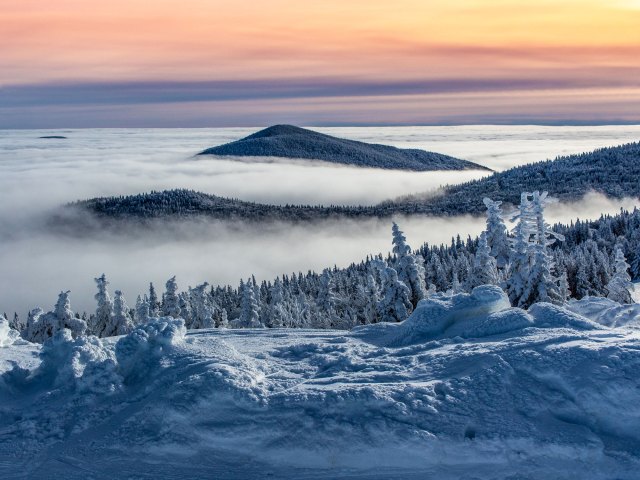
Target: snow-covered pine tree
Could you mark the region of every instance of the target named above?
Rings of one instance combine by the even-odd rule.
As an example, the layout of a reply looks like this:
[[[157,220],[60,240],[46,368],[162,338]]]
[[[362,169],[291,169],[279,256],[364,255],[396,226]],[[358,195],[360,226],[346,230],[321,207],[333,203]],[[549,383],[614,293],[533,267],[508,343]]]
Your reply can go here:
[[[47,312],[45,315],[40,308],[35,309],[30,312],[24,336],[26,340],[36,343],[42,343],[53,336],[57,332],[65,328],[70,330],[73,338],[86,334],[87,324],[83,320],[76,318],[70,307],[69,295],[70,291],[62,291],[59,296],[53,311]]]
[[[468,289],[471,290],[476,287],[482,285],[497,285],[499,281],[498,271],[496,265],[496,260],[491,254],[491,250],[487,242],[486,232],[482,232],[480,236],[471,273],[468,280]]]
[[[108,282],[104,273],[99,277],[94,279],[97,285],[98,291],[94,297],[97,302],[97,306],[92,333],[99,337],[104,337],[110,323],[113,312],[113,303],[107,290]]]
[[[114,336],[125,335],[133,331],[134,327],[130,314],[130,312],[123,294],[119,289],[114,292],[113,309],[113,314],[107,329],[105,331],[103,336]]]
[[[175,275],[166,281],[166,291],[164,295],[163,310],[163,315],[168,316],[174,318],[180,318],[181,311],[180,304],[180,300],[179,296],[177,292],[178,289]]]
[[[511,248],[509,239],[507,233],[507,229],[503,217],[501,206],[502,201],[493,201],[488,198],[484,198],[483,202],[487,208],[486,233],[486,240],[492,255],[496,260],[496,267],[499,269],[506,269],[511,255]]]
[[[259,305],[256,299],[252,281],[250,280],[243,285],[240,317],[234,322],[234,326],[238,328],[264,328],[264,325],[260,322],[259,311]]]
[[[386,322],[397,322],[404,321],[409,315],[412,309],[410,298],[411,292],[409,288],[400,280],[396,271],[390,267],[385,267],[381,272],[382,283],[381,294],[381,298],[377,305],[377,309],[379,321]]]
[[[410,289],[410,301],[414,309],[418,302],[426,297],[426,283],[425,276],[424,261],[422,257],[412,253],[410,246],[406,242],[406,238],[397,223],[393,222],[392,229],[393,241],[393,252],[396,256],[394,267],[400,280]]]
[[[509,270],[506,283],[506,290],[512,305],[516,306],[520,305],[527,284],[527,280],[531,264],[530,259],[530,247],[533,224],[531,200],[529,198],[531,194],[524,191],[521,195],[521,199],[517,215],[512,217],[512,221],[517,221],[514,231],[513,247],[509,262]]]
[[[532,253],[530,266],[523,293],[519,300],[517,306],[527,308],[536,302],[549,302],[559,304],[563,302],[559,289],[558,280],[553,274],[553,260],[548,251],[548,247],[558,240],[563,241],[564,237],[552,231],[544,218],[544,208],[548,201],[547,192],[540,193],[536,191],[532,196],[532,210],[535,228],[532,230],[536,241],[528,247]]]
[[[325,269],[319,279],[318,292],[316,296],[315,308],[311,309],[312,317],[312,328],[337,328],[341,320],[338,314],[340,300],[336,292],[336,287],[333,272],[329,269]]]
[[[148,299],[149,307],[149,314],[151,318],[156,318],[160,316],[160,305],[156,291],[153,283],[149,283],[149,295]]]
[[[150,317],[149,314],[149,304],[147,298],[145,294],[144,300],[139,294],[136,301],[134,320],[136,324],[140,325],[148,322]]]
[[[204,283],[190,290],[190,294],[192,307],[192,314],[191,312],[192,321],[188,328],[193,329],[215,328],[215,322],[213,318],[214,310],[207,290],[210,284]]]
[[[57,302],[55,306],[54,313],[58,323],[58,329],[70,329],[73,338],[76,338],[80,336],[85,335],[87,328],[86,322],[76,316],[72,310],[71,310],[69,297],[70,291],[62,291],[59,295]]]
[[[610,281],[606,286],[607,294],[607,298],[623,304],[628,304],[635,303],[631,294],[634,290],[634,286],[631,282],[631,278],[628,272],[629,267],[621,247],[616,247],[615,254],[614,273]]]

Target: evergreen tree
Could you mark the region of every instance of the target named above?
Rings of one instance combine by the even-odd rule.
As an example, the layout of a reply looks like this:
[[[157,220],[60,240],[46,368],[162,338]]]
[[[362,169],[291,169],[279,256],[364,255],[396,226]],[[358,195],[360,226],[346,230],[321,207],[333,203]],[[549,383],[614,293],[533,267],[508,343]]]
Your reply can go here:
[[[104,337],[110,323],[113,312],[113,303],[107,289],[109,284],[104,273],[99,277],[94,279],[97,285],[98,291],[94,297],[97,302],[97,307],[94,320],[93,330],[96,335],[100,337]]]
[[[136,301],[134,321],[139,325],[148,323],[150,317],[149,312],[149,305],[148,300],[146,294],[143,300],[139,294]]]
[[[393,252],[396,256],[396,261],[394,265],[396,271],[399,279],[410,289],[410,300],[413,308],[417,307],[418,302],[426,297],[426,287],[424,263],[423,258],[413,254],[410,247],[406,242],[406,238],[398,225],[394,222],[392,227],[393,241]]]
[[[114,292],[113,309],[113,314],[109,326],[106,330],[104,336],[114,336],[125,335],[133,331],[134,327],[126,301],[123,294],[119,289]]]
[[[166,282],[166,291],[164,295],[163,310],[163,315],[168,316],[174,318],[180,318],[181,313],[180,302],[179,296],[177,292],[178,289],[175,275]]]
[[[488,198],[484,198],[484,203],[487,208],[486,233],[486,239],[487,243],[490,248],[491,254],[496,260],[496,267],[503,270],[508,264],[511,254],[511,248],[501,208],[502,201],[493,201]]]
[[[151,318],[156,318],[160,316],[160,305],[158,301],[158,297],[154,287],[153,283],[149,283],[149,295],[148,299],[149,305],[149,314]]]
[[[468,286],[469,290],[481,285],[498,285],[498,272],[496,266],[496,260],[491,254],[491,250],[487,243],[486,232],[482,232],[479,239],[479,242],[474,261],[474,265],[471,272],[468,282]]]
[[[625,304],[635,303],[632,297],[631,293],[634,289],[634,286],[631,282],[631,278],[628,272],[629,266],[623,253],[620,247],[616,247],[615,254],[614,274],[610,281],[606,286],[607,293],[607,297],[612,300]]]
[[[412,309],[410,298],[411,292],[407,286],[400,280],[396,271],[390,267],[386,267],[381,270],[382,284],[382,296],[377,306],[378,318],[384,322],[397,322],[404,321],[409,315]]]
[[[260,322],[259,311],[259,305],[255,295],[255,292],[252,281],[248,281],[243,287],[242,296],[241,311],[240,316],[237,320],[235,326],[241,328],[264,328],[264,325]]]

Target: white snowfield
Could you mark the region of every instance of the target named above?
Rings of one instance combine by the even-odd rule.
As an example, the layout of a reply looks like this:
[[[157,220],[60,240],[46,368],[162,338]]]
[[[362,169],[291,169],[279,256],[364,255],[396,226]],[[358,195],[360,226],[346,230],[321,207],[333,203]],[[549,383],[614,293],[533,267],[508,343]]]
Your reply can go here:
[[[571,310],[541,303],[527,311],[511,308],[499,287],[482,286],[467,294],[424,300],[405,323],[364,326],[351,332],[265,329],[185,331],[182,321],[163,317],[125,336],[108,339],[74,338],[65,330],[42,347],[21,342],[0,349],[0,478],[125,478],[144,479],[177,478],[254,479],[264,478],[481,479],[638,479],[640,470],[640,331],[637,318],[599,324],[595,307],[586,301],[571,303]]]

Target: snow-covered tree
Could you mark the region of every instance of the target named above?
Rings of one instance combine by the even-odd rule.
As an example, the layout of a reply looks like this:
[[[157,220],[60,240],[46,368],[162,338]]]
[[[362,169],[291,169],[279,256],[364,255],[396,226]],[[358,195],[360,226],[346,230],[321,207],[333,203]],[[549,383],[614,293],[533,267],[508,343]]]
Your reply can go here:
[[[248,281],[243,287],[240,317],[237,320],[234,325],[239,328],[264,328],[264,325],[260,322],[258,301],[256,300],[255,293],[252,282]]]
[[[481,232],[472,270],[468,282],[468,286],[469,290],[481,285],[497,285],[499,280],[496,264],[496,260],[491,254],[491,250],[487,242],[486,232]]]
[[[532,232],[532,206],[529,197],[531,193],[523,192],[521,195],[521,199],[517,215],[512,218],[512,221],[518,221],[513,232],[514,235],[513,246],[509,263],[509,272],[506,284],[506,291],[513,306],[521,305],[521,300],[526,289],[530,266],[530,247]]]
[[[114,292],[113,309],[113,313],[109,327],[106,331],[104,336],[115,336],[124,335],[130,333],[134,328],[133,322],[130,315],[130,312],[123,294],[119,289]]]
[[[97,285],[98,291],[94,297],[97,302],[97,307],[93,327],[92,325],[93,333],[100,337],[104,337],[110,323],[113,312],[113,303],[107,289],[109,284],[104,273],[99,277],[94,279]]]
[[[139,294],[136,301],[134,320],[136,324],[141,325],[139,324],[144,324],[148,322],[150,317],[149,312],[149,304],[147,298],[145,294],[144,300]]]
[[[207,292],[209,285],[206,282],[190,290],[190,294],[192,307],[191,318],[192,316],[192,321],[188,328],[193,329],[215,328],[215,322],[213,318],[214,314],[214,308],[211,300]]]
[[[169,316],[175,318],[180,318],[181,313],[180,302],[179,296],[177,292],[178,289],[175,275],[166,282],[166,291],[164,295],[163,310],[163,316]]]
[[[635,303],[631,294],[634,290],[634,286],[628,273],[629,267],[621,248],[617,247],[615,252],[614,275],[606,286],[607,293],[607,297],[612,300],[625,304]]]
[[[488,198],[484,198],[484,203],[487,208],[486,233],[486,240],[492,255],[496,260],[496,267],[503,270],[508,264],[511,254],[511,248],[505,224],[501,207],[502,201],[493,201]]]
[[[153,283],[149,283],[149,295],[148,299],[149,307],[149,313],[151,318],[156,318],[160,316],[160,305],[156,291]]]
[[[553,274],[554,263],[547,248],[558,240],[564,240],[563,236],[551,231],[550,227],[544,220],[544,208],[548,201],[547,192],[534,192],[532,200],[532,211],[534,223],[533,232],[536,241],[528,249],[532,251],[531,262],[524,290],[517,306],[525,308],[537,302],[549,302],[559,304],[563,302],[558,284],[558,280]]]
[[[390,267],[386,267],[381,270],[382,286],[381,298],[377,305],[378,315],[379,320],[385,322],[397,322],[404,321],[409,315],[412,309],[410,298],[411,293],[408,287],[399,279],[396,270]]]
[[[62,329],[69,329],[73,338],[86,334],[87,324],[83,320],[76,318],[70,307],[69,295],[70,291],[62,291],[59,296],[53,311],[47,312],[45,315],[41,309],[35,309],[30,312],[24,337],[26,340],[37,343],[42,343]]]
[[[414,309],[418,302],[426,297],[426,287],[424,263],[423,258],[412,253],[410,246],[406,242],[406,238],[395,221],[392,227],[392,232],[393,238],[392,242],[393,246],[393,252],[396,256],[396,260],[394,267],[400,280],[410,289],[410,301]]]

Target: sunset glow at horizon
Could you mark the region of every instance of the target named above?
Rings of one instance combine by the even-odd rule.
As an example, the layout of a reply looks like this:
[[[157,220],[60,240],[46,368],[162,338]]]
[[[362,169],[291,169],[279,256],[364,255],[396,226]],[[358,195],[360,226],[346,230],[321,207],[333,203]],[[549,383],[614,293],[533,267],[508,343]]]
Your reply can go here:
[[[513,0],[378,0],[320,1],[266,0],[259,2],[219,0],[113,0],[106,2],[79,0],[0,0],[0,129],[61,126],[188,126],[255,125],[285,121],[312,124],[555,123],[640,122],[640,0],[574,0],[525,2]],[[471,99],[466,113],[463,98]],[[157,115],[163,110],[171,113],[164,118]]]

